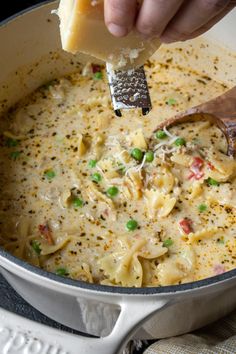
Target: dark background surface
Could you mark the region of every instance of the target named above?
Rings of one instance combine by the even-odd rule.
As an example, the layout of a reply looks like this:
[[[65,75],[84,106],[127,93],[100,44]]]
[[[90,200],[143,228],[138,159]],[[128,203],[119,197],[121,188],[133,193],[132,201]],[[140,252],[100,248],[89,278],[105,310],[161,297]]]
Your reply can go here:
[[[0,306],[10,311],[18,314],[32,320],[66,331],[74,333],[78,333],[50,319],[32,307],[19,296],[14,290],[0,274]],[[29,1],[25,0],[13,0],[11,1],[0,1],[0,21],[5,19],[26,8],[44,1],[36,0]],[[143,349],[138,351],[134,351],[133,354],[141,354],[148,345],[148,343],[143,343]]]
[[[32,1],[26,0],[9,0],[5,1],[4,0],[0,1],[0,20],[2,20],[20,11],[25,8],[32,6],[44,1],[36,0],[30,0]]]

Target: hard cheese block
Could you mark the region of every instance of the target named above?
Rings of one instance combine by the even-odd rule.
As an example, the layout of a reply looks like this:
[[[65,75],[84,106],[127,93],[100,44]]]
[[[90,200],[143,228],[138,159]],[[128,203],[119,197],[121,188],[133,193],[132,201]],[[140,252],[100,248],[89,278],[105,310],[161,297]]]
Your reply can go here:
[[[59,5],[58,14],[60,18],[60,26],[62,45],[64,50],[73,53],[81,52],[95,57],[99,59],[112,64],[116,68],[124,68],[137,67],[141,65],[157,50],[160,45],[160,41],[156,38],[154,39],[144,40],[137,32],[133,31],[126,37],[122,38],[117,38],[110,34],[104,23],[104,7],[103,0],[61,0]]]

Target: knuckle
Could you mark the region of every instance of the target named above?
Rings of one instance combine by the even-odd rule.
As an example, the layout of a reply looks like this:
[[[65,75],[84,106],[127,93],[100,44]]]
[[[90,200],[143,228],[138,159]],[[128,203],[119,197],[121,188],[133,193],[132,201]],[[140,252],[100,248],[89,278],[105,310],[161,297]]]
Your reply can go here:
[[[131,26],[131,22],[132,24],[134,19],[135,13],[135,8],[136,0],[128,0],[130,1],[124,0],[108,0],[106,4],[105,13],[105,21],[106,25],[107,25],[112,22],[118,25],[125,26]]]

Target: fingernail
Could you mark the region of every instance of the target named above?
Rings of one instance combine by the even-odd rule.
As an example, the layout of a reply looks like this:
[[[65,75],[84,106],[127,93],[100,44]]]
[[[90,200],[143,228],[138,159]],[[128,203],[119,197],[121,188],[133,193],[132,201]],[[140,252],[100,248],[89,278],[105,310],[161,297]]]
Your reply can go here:
[[[117,37],[121,37],[125,36],[128,32],[127,28],[117,25],[113,23],[110,23],[108,26],[109,32],[115,36]]]
[[[160,39],[161,42],[167,44],[171,43],[176,42],[176,40],[172,38],[165,36],[161,36]]]
[[[137,33],[139,33],[139,34],[143,40],[153,39],[155,37],[159,37],[159,33],[155,32],[149,28],[143,28],[145,29],[137,27],[136,27]]]
[[[140,36],[142,39],[143,40],[149,40],[153,38],[154,36],[149,34],[141,33],[143,32],[138,32]]]

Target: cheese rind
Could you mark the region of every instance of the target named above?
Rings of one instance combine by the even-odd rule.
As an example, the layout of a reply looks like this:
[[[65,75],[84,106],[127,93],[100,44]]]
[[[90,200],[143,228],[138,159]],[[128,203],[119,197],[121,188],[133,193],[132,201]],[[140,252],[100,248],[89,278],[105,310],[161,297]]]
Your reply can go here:
[[[122,38],[114,37],[108,30],[104,21],[104,7],[103,0],[98,1],[84,0],[61,0],[59,6],[58,13],[60,20],[60,28],[62,44],[63,49],[74,54],[80,52],[93,56],[101,60],[112,64],[116,68],[128,68],[141,66],[160,46],[160,42],[158,38],[144,40],[139,33],[133,31],[127,36]]]

